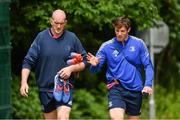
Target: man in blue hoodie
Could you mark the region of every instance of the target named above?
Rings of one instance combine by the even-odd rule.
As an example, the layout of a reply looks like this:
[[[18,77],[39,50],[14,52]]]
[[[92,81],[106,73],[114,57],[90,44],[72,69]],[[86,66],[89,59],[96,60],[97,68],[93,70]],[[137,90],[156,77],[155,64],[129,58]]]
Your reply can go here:
[[[144,93],[151,95],[152,93],[152,82],[154,78],[154,73],[153,68],[148,50],[144,42],[140,39],[133,36],[129,35],[131,29],[130,20],[125,17],[117,17],[113,22],[113,24],[116,36],[110,40],[102,44],[96,55],[96,57],[89,52],[87,56],[88,63],[91,63],[90,70],[93,73],[99,72],[105,62],[107,63],[107,69],[106,73],[108,93],[109,112],[111,119],[124,119],[124,113],[128,114],[128,119],[132,119],[134,120],[139,119],[140,113],[141,113],[142,95]],[[146,79],[144,82],[142,78],[141,73],[142,66],[144,67]]]
[[[67,22],[66,15],[64,11],[59,9],[54,11],[53,10],[52,16],[50,20],[51,26],[51,28],[48,28],[40,32],[36,37],[23,61],[21,76],[22,76],[21,81],[21,85],[20,92],[22,96],[28,96],[28,88],[29,90],[28,82],[28,78],[32,67],[35,67],[36,78],[39,91],[39,97],[41,102],[42,110],[44,113],[45,119],[65,119],[63,120],[69,119],[69,115],[71,110],[72,102],[72,94],[71,97],[67,103],[63,103],[62,101],[56,101],[53,96],[54,82],[54,78],[57,73],[59,74],[60,78],[64,79],[65,80],[69,80],[69,81],[72,85],[75,78],[75,77],[72,73],[81,71],[85,68],[86,62],[85,57],[86,59],[86,52],[77,36],[72,32],[65,30],[65,26]],[[66,61],[68,60],[70,55],[73,51],[74,52],[81,54],[84,59],[85,60],[77,64],[71,65],[67,65]]]

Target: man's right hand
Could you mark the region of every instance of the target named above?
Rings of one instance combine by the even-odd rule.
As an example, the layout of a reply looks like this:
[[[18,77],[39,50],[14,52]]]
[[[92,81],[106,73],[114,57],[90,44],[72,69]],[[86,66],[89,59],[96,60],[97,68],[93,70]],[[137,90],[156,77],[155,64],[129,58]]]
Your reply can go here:
[[[22,83],[21,86],[20,90],[20,94],[25,97],[28,97],[28,91],[29,87],[27,83]]]
[[[96,66],[99,62],[99,60],[100,58],[95,57],[93,54],[89,53],[87,55],[87,62],[91,64],[92,66]]]
[[[29,74],[30,74],[30,70],[26,68],[23,68],[21,72],[21,81],[20,94],[25,97],[28,97],[28,91],[29,87],[27,82]]]

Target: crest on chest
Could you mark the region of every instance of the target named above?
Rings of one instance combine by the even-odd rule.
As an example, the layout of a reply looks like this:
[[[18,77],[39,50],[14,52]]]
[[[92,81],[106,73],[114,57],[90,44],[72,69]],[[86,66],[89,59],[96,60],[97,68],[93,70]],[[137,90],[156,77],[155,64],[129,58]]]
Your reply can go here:
[[[130,46],[129,49],[130,52],[132,52],[136,51],[135,46]]]
[[[119,51],[118,50],[114,50],[112,53],[114,57],[117,57],[119,53]]]

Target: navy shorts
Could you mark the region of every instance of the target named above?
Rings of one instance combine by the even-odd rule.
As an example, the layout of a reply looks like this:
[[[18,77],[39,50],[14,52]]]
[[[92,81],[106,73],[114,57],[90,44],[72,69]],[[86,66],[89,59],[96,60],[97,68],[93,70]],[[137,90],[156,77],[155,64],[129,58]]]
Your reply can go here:
[[[140,91],[136,92],[138,91],[130,91],[124,88],[123,88],[121,84],[117,84],[115,85],[111,88],[109,90],[108,99],[109,105],[109,109],[116,108],[123,108],[125,110],[126,114],[133,116],[137,116],[141,114],[142,97],[142,93]]]
[[[44,92],[40,91],[39,94],[39,96],[41,104],[41,108],[44,113],[48,113],[56,109],[60,106],[65,105],[63,106],[67,106],[71,108],[72,106],[73,97],[72,96],[72,90],[70,90],[71,92],[70,91],[71,96],[69,102],[65,104],[66,103],[56,101],[53,95],[53,92],[46,92],[42,91]]]

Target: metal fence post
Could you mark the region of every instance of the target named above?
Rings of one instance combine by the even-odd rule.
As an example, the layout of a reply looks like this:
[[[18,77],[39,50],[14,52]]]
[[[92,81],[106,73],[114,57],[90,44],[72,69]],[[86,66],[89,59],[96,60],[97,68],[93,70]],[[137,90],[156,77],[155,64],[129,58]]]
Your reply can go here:
[[[10,0],[0,0],[0,119],[6,119],[11,118],[11,65],[10,52],[11,48],[10,41],[10,25],[9,20]]]

